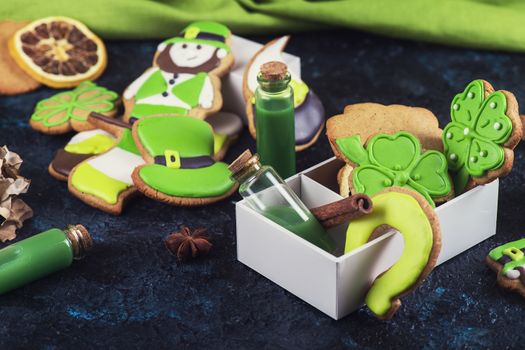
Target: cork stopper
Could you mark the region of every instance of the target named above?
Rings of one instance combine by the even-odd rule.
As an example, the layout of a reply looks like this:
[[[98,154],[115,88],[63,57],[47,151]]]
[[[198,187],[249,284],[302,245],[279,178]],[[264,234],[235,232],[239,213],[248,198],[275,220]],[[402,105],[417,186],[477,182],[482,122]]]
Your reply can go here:
[[[286,78],[288,70],[286,64],[282,62],[276,61],[271,61],[266,63],[265,63],[260,66],[260,72],[261,76],[264,80],[273,81],[283,80]]]
[[[82,225],[78,224],[76,225],[69,225],[64,231],[68,238],[71,243],[73,250],[73,255],[75,259],[82,259],[86,254],[92,248],[93,242],[92,238],[87,229]]]
[[[248,148],[227,167],[232,173],[231,178],[235,181],[239,181],[248,173],[252,171],[260,169],[259,157],[256,153],[254,156]]]

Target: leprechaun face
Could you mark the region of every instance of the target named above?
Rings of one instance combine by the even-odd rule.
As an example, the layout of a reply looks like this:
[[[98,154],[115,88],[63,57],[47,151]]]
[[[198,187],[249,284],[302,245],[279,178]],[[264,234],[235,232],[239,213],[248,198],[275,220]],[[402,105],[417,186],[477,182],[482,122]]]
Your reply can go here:
[[[207,62],[214,57],[217,49],[216,47],[210,45],[194,43],[184,42],[174,43],[169,52],[170,56],[172,60],[177,66],[184,67],[196,67],[201,65]]]

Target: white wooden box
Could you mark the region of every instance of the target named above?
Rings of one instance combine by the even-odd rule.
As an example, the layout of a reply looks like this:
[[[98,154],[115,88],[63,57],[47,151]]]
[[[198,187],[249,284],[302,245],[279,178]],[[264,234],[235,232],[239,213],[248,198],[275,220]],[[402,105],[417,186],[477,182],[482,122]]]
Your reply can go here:
[[[347,225],[342,225],[328,231],[337,243],[338,251],[335,257],[264,217],[252,209],[242,200],[236,204],[237,240],[237,248],[238,260],[336,320],[342,318],[363,305],[366,293],[373,280],[381,273],[388,269],[401,255],[403,247],[403,240],[400,234],[394,231],[370,242],[350,253],[342,255]],[[436,211],[440,221],[442,234],[442,246],[437,265],[442,263],[495,234],[496,230],[497,210],[499,182],[497,180],[487,185],[478,187],[438,207]],[[315,207],[341,199],[337,190],[336,175],[342,164],[338,159],[332,158],[288,179],[288,183],[308,207]]]

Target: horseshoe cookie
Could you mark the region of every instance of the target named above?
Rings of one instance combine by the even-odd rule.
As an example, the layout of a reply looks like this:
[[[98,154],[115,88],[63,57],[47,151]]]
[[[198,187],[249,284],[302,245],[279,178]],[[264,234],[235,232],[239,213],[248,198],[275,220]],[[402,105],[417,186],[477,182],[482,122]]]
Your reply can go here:
[[[437,216],[426,200],[415,191],[394,187],[386,190],[372,197],[374,209],[372,213],[352,221],[348,226],[345,247],[345,254],[352,251],[385,232],[385,227],[390,227],[400,232],[404,240],[404,250],[399,260],[390,268],[375,279],[366,295],[365,301],[371,311],[381,319],[390,319],[401,305],[400,298],[410,293],[422,282],[435,266],[441,247],[441,235],[439,222]]]
[[[131,118],[138,119],[149,116],[189,115],[202,119],[206,118],[209,114],[217,112],[222,108],[221,83],[220,78],[230,70],[234,62],[233,55],[230,48],[231,42],[231,32],[226,26],[215,22],[194,22],[184,29],[180,35],[166,40],[159,45],[153,61],[153,65],[127,87],[123,95],[125,110],[124,118],[127,122]]]
[[[316,142],[324,126],[325,118],[325,110],[320,100],[317,96],[298,76],[296,72],[290,71],[292,80],[290,84],[294,92],[295,116],[295,132],[296,150],[299,151],[306,149]],[[249,131],[254,139],[256,136],[254,101],[254,93],[257,86],[257,75],[262,64],[272,61],[279,61],[283,62],[282,53],[290,37],[284,36],[268,43],[257,52],[245,67],[243,78],[243,94],[246,104],[246,110],[249,126]]]
[[[147,164],[137,167],[132,174],[132,179],[138,190],[148,197],[174,205],[194,206],[213,203],[228,197],[235,192],[237,186],[230,178],[231,173],[225,163],[214,161],[214,138],[212,129],[207,122],[194,118],[185,116],[173,117],[166,117],[151,117],[140,119],[133,124],[133,137],[141,153]]]

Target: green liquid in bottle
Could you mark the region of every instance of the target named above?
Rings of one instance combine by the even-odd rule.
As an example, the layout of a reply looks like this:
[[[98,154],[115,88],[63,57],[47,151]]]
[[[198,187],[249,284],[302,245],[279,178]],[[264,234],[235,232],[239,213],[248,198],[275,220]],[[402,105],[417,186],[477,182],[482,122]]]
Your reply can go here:
[[[314,216],[310,213],[306,213],[306,220],[301,217],[294,209],[288,206],[274,206],[266,209],[263,213],[265,217],[303,238],[307,240],[311,243],[332,254],[335,249],[335,245],[334,242]]]
[[[276,100],[278,101],[266,101],[256,105],[256,124],[257,138],[256,136],[257,150],[262,164],[269,165],[273,167],[282,178],[288,178],[296,173],[295,144],[294,115],[294,108],[293,104],[286,101]]]
[[[43,232],[9,246],[0,250],[0,295],[14,289],[70,266],[76,256],[75,248],[67,233],[62,230],[54,228]],[[88,236],[89,244],[92,239]],[[76,253],[83,253],[81,250]],[[86,238],[80,237],[81,240]]]

